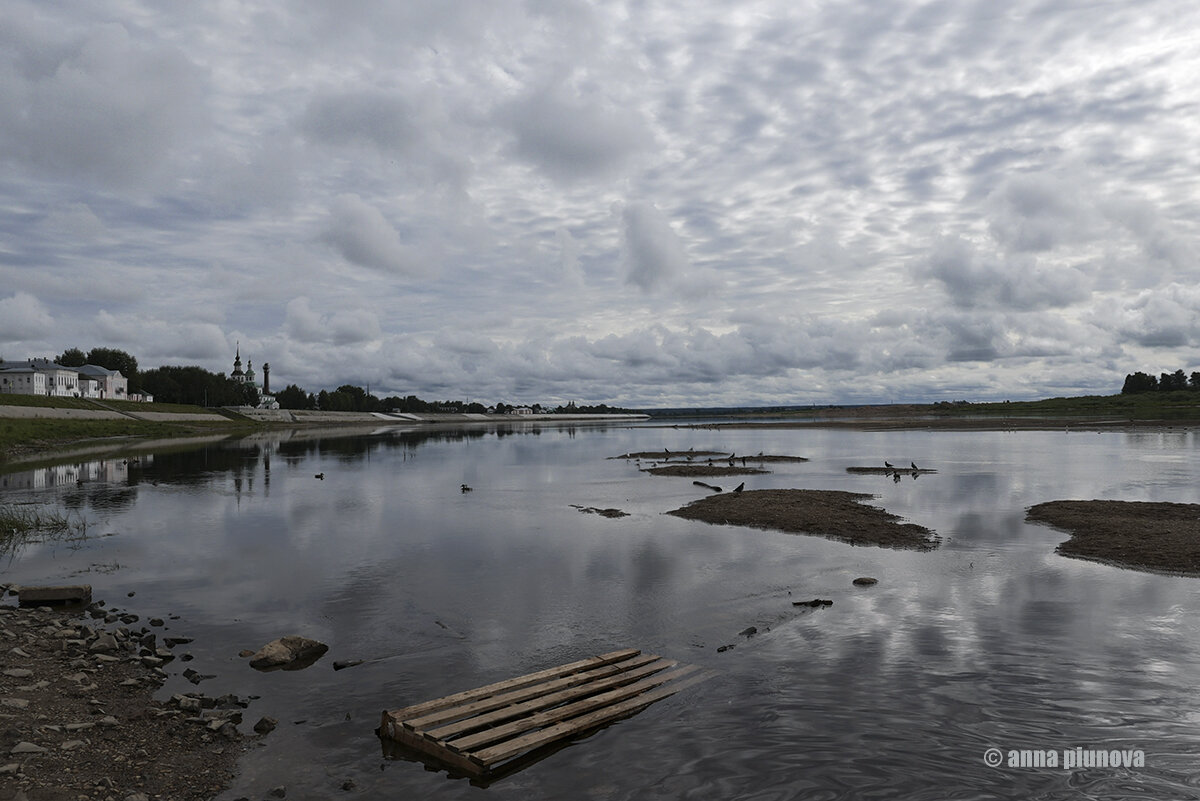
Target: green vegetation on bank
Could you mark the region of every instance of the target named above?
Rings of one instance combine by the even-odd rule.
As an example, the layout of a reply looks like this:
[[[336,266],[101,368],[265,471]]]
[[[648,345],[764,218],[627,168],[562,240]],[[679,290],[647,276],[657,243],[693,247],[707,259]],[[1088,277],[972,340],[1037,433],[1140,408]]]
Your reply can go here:
[[[1200,419],[1200,393],[1189,390],[1095,396],[1065,397],[1019,402],[938,404],[933,407],[941,414],[1005,416],[1052,416],[1115,417],[1133,420],[1165,420]]]

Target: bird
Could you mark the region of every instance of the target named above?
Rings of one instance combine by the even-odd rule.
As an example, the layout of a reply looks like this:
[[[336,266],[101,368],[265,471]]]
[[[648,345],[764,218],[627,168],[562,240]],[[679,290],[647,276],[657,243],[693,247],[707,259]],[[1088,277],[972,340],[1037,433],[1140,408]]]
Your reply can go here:
[[[464,483],[462,484],[461,485],[461,491],[462,493],[466,493],[472,491],[471,487]]]
[[[324,480],[325,477],[323,472],[321,473],[315,474],[314,478],[321,480]]]
[[[915,463],[916,462],[910,462],[911,467],[913,471],[917,471],[919,469]]]
[[[893,465],[885,460],[884,465],[885,463],[885,468],[889,468],[887,469],[893,468]]]
[[[731,491],[734,493],[740,493],[743,491],[744,487],[744,482],[741,482],[736,488]]]

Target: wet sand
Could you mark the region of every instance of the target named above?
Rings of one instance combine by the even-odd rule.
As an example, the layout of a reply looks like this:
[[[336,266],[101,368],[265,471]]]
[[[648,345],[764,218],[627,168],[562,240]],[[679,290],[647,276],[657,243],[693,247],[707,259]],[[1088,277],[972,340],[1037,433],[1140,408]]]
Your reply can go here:
[[[725,493],[708,497],[667,513],[675,516],[715,524],[737,525],[824,537],[852,544],[927,551],[940,545],[940,538],[928,528],[907,522],[883,509],[861,502],[875,497],[868,494],[825,490],[778,489]]]
[[[1200,576],[1200,505],[1163,502],[1139,502],[1108,500],[1059,500],[1035,505],[1028,510],[1027,520],[1046,524],[1070,533],[1071,537],[1055,550],[1062,555],[1098,561],[1127,568]]]

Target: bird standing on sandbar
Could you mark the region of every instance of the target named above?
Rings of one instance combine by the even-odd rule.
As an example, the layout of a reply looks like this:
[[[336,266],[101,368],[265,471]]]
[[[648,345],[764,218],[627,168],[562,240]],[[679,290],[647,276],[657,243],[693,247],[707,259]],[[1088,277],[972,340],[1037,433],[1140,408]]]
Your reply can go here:
[[[731,491],[734,493],[740,493],[743,491],[744,487],[744,482],[741,482],[736,488]]]
[[[885,461],[885,468],[891,469],[894,466],[889,462]]]
[[[914,471],[918,471],[919,469],[915,463],[916,462],[910,462],[912,470]]]

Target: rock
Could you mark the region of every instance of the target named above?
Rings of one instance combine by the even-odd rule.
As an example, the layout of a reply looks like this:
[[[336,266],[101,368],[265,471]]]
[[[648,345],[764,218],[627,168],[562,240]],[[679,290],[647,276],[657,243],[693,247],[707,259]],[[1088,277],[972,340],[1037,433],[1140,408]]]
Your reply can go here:
[[[305,668],[314,663],[328,651],[328,646],[318,641],[294,635],[290,635],[275,640],[262,647],[251,659],[250,666],[263,671],[276,669],[297,670]]]
[[[21,763],[10,763],[0,767],[0,775],[13,775],[19,772],[21,768]]]
[[[198,684],[202,681],[213,678],[216,676],[208,674],[201,674],[193,669],[189,668],[182,672],[183,677],[193,684]]]
[[[276,719],[266,716],[264,716],[254,725],[253,730],[257,733],[261,735],[267,734],[275,729],[278,723]]]
[[[109,632],[101,632],[93,643],[89,647],[90,653],[109,654],[117,650],[118,644],[113,634]]]
[[[735,644],[729,644],[727,645],[720,646],[717,648],[717,652],[724,652],[735,647]]]
[[[164,619],[155,617],[157,618],[150,618],[148,622],[149,626],[160,627],[165,625]]]
[[[27,678],[31,677],[35,674],[32,670],[23,668],[11,668],[3,671],[3,675],[14,678]]]
[[[332,668],[336,671],[355,666],[363,664],[365,660],[360,659],[356,660],[335,661]]]
[[[60,749],[66,751],[74,750],[86,744],[84,740],[70,740],[64,742],[60,745]]]
[[[797,601],[793,602],[793,607],[804,607],[817,608],[826,606],[830,606],[833,604],[833,600],[818,599],[814,599],[811,601]]]
[[[30,754],[45,753],[47,749],[33,743],[25,741],[21,741],[14,746],[10,751],[11,754]]]
[[[172,648],[178,645],[192,643],[194,638],[188,637],[164,637],[163,642],[168,648]]]
[[[878,580],[872,577],[860,577],[853,580],[852,584],[859,586],[871,586],[877,584]]]
[[[286,787],[282,786],[278,786],[271,789],[268,793],[268,795],[274,798],[284,798],[286,795]]]
[[[739,635],[748,637],[752,636],[758,632],[758,628],[754,626],[750,626],[740,632],[739,631]]]

